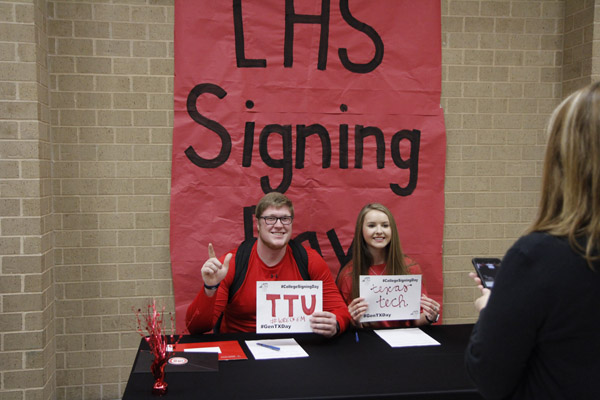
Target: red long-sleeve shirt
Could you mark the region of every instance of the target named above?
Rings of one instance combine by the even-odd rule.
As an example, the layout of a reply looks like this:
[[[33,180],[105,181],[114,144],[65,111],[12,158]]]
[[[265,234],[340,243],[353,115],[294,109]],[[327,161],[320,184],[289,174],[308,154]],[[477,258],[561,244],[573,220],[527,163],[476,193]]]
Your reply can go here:
[[[256,281],[284,281],[303,280],[289,245],[283,258],[276,266],[268,267],[258,256],[255,243],[252,250],[248,263],[248,270],[244,282],[228,304],[229,287],[232,283],[235,273],[235,250],[230,261],[228,273],[221,283],[215,295],[208,297],[203,287],[187,309],[186,318],[187,327],[190,333],[202,333],[212,330],[219,317],[223,312],[223,317],[220,327],[220,332],[256,332]],[[350,316],[346,305],[340,294],[325,260],[314,250],[308,247],[308,270],[311,280],[323,281],[323,310],[335,314],[340,327],[340,332],[344,331],[350,323]],[[219,261],[224,261],[224,255]]]

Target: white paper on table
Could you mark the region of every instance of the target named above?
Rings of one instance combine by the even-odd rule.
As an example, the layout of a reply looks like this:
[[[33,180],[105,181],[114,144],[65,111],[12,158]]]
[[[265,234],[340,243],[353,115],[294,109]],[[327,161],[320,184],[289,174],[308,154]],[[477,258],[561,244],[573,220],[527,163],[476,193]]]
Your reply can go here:
[[[212,353],[221,353],[220,347],[206,347],[202,348],[188,348],[184,349],[184,352],[193,352]]]
[[[420,315],[421,281],[422,275],[361,275],[359,281],[359,291],[360,297],[363,297],[368,304],[368,308],[360,322],[384,321],[395,320],[414,320],[419,319]]]
[[[439,345],[441,344],[418,328],[401,328],[399,329],[390,329],[374,330],[378,335],[392,347],[405,347],[426,346]]]
[[[304,349],[292,338],[285,338],[281,339],[246,340],[246,344],[256,360],[269,359],[298,358],[308,357],[308,355]],[[261,343],[266,345],[278,347],[280,351],[260,346],[256,343]]]

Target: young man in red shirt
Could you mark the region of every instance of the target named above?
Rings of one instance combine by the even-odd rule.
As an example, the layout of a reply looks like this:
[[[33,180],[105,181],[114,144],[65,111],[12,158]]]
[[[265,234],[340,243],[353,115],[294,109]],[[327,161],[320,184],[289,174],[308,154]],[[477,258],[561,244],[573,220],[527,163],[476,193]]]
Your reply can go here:
[[[211,243],[208,247],[209,258],[202,267],[201,271],[204,285],[188,308],[186,315],[186,324],[190,333],[202,333],[212,330],[218,322],[220,332],[256,332],[256,281],[276,281],[303,280],[302,276],[289,243],[291,238],[294,213],[292,202],[282,193],[273,192],[264,196],[257,205],[255,214],[258,233],[258,238],[251,249],[245,280],[230,300],[229,291],[235,276],[235,255],[239,248],[218,259]],[[351,318],[325,261],[314,249],[306,249],[308,260],[308,274],[311,280],[323,281],[323,311],[313,313],[310,319],[313,332],[330,338],[345,330]]]

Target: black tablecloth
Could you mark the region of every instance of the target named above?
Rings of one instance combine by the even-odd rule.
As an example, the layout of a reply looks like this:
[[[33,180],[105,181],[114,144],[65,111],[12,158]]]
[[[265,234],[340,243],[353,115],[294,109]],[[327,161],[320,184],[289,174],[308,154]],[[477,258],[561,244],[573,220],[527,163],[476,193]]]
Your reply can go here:
[[[313,334],[279,335],[261,335],[252,333],[188,336],[182,337],[182,342],[238,340],[249,359],[245,360],[219,361],[218,372],[193,373],[189,372],[167,374],[168,392],[163,398],[178,399],[389,399],[393,398],[444,399],[482,399],[468,378],[464,365],[464,351],[473,325],[442,325],[422,328],[425,332],[441,343],[441,346],[392,348],[373,331],[360,331],[357,343],[354,331],[349,331],[337,338],[329,339]],[[310,356],[306,358],[255,360],[245,344],[246,339],[294,337]],[[153,378],[149,373],[131,373],[124,395],[123,400],[155,398],[151,393]],[[140,350],[147,345],[142,339]]]

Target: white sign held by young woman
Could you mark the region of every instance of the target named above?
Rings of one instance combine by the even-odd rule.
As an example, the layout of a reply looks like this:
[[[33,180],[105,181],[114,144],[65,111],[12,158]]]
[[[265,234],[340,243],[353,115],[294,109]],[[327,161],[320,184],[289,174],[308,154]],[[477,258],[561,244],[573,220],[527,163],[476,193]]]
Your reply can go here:
[[[361,320],[363,322],[395,320],[415,320],[420,317],[421,275],[360,275],[360,297],[364,297],[368,305],[368,309]]]

